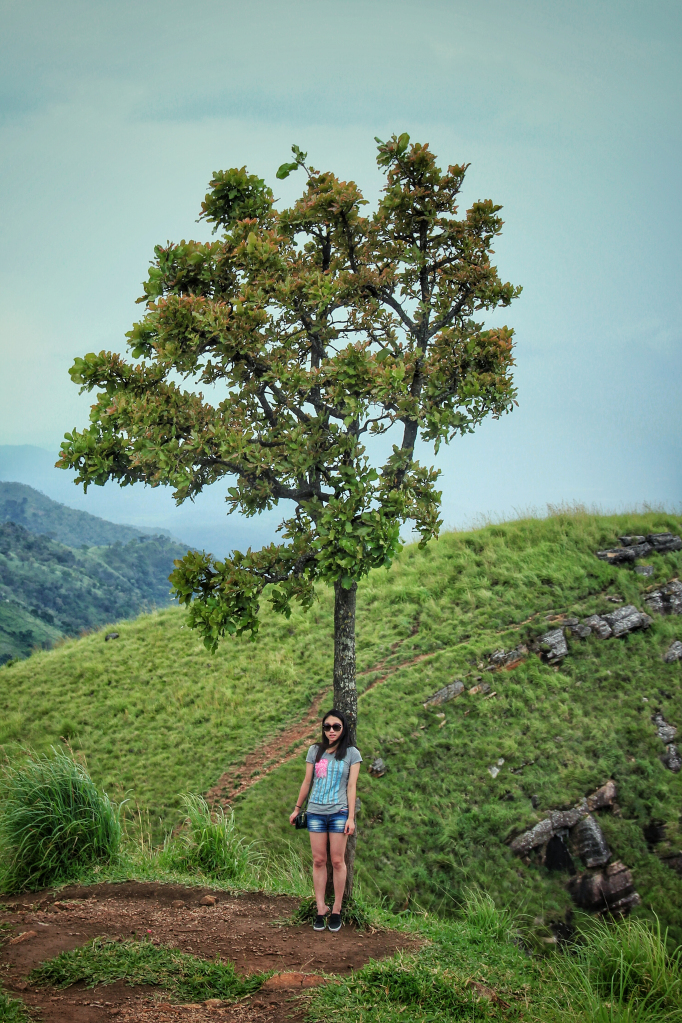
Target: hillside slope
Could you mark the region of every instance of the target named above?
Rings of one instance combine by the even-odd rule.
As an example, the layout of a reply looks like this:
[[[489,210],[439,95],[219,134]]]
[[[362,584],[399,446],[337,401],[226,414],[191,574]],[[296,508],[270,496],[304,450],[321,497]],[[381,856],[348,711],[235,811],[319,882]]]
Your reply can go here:
[[[114,523],[82,511],[70,508],[48,497],[39,491],[25,484],[0,480],[0,522],[15,522],[34,534],[47,535],[61,543],[74,548],[85,546],[109,546],[117,543],[125,544],[140,537],[156,535],[171,536],[164,530],[154,530]]]
[[[682,941],[682,878],[662,860],[680,850],[681,777],[662,764],[663,745],[651,715],[682,726],[682,663],[665,664],[662,656],[674,639],[682,639],[682,617],[655,616],[650,628],[607,640],[570,637],[568,655],[555,666],[529,651],[512,669],[486,672],[492,652],[532,643],[565,613],[581,618],[631,603],[642,609],[645,592],[680,574],[681,553],[652,554],[652,578],[597,560],[594,551],[616,545],[619,534],[680,533],[680,518],[660,513],[603,517],[577,513],[492,526],[467,534],[447,534],[422,552],[409,546],[389,572],[376,572],[360,589],[358,599],[358,664],[361,695],[358,743],[367,764],[379,756],[388,764],[383,778],[361,773],[360,879],[398,907],[408,905],[446,911],[472,883],[546,921],[565,919],[571,908],[564,876],[513,856],[508,841],[554,808],[570,806],[611,777],[617,782],[619,810],[601,814],[601,823],[615,856],[632,868],[644,913],[654,909]],[[245,755],[302,716],[331,678],[331,600],[326,592],[307,616],[296,612],[289,621],[266,614],[259,642],[226,642],[209,658],[176,609],[120,625],[121,639],[105,644],[101,632],[0,671],[0,699],[5,706],[2,741],[19,740],[42,746],[66,733],[86,753],[93,775],[118,797],[126,790],[170,827],[180,790],[206,791],[226,767],[236,778]],[[291,842],[305,854],[306,840],[285,824],[300,778],[306,739],[284,764],[271,771],[265,755],[254,772],[254,783],[233,802],[242,832],[274,851]],[[435,691],[458,678],[472,688],[481,677],[496,695],[467,692],[445,706],[429,710],[422,705]],[[644,831],[653,820],[663,841],[649,848]]]
[[[173,567],[173,560],[186,554],[186,548],[163,537],[138,538],[126,544],[75,550],[46,536],[36,535],[11,521],[0,524],[0,664],[18,656],[27,656],[34,646],[49,647],[63,635],[76,635],[82,630],[98,627],[120,617],[131,617],[154,606],[167,606],[170,601],[168,577]]]

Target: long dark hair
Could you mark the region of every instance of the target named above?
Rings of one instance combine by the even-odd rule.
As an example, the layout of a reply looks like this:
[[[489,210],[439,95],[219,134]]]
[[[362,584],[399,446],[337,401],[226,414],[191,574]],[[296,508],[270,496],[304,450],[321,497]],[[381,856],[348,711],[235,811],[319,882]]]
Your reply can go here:
[[[322,717],[322,742],[318,743],[315,762],[320,760],[328,748],[330,744],[327,734],[324,730],[324,724],[327,718],[333,716],[337,718],[341,721],[343,726],[341,734],[335,754],[336,760],[343,760],[347,752],[349,741],[349,729],[347,720],[344,713],[335,709],[331,709]]]

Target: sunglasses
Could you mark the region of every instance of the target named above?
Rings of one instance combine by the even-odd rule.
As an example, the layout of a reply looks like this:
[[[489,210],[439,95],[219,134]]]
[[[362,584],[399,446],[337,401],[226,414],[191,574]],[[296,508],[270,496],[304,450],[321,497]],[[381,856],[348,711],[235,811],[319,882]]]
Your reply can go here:
[[[341,732],[343,728],[343,724],[326,724],[326,722],[323,726],[323,731],[331,731],[335,732],[337,731]]]

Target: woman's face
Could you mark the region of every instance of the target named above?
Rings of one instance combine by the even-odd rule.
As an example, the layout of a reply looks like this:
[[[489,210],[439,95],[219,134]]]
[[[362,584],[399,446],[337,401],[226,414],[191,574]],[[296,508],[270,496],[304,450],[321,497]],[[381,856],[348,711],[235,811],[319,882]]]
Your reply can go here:
[[[331,745],[339,741],[343,731],[343,725],[339,718],[338,718],[333,715],[330,715],[324,719],[323,726],[324,732],[328,742]]]

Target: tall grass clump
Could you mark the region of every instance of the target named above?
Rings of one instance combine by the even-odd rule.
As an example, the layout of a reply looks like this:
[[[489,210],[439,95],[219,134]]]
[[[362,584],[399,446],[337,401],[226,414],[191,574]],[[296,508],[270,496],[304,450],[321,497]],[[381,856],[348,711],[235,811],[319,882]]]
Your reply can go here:
[[[113,860],[118,854],[121,836],[119,809],[95,785],[84,766],[67,751],[52,747],[50,754],[38,754],[24,749],[22,758],[8,759],[4,765],[0,801],[0,890],[9,891],[43,887],[72,877],[85,867]]]
[[[565,1019],[574,1019],[576,1010],[595,1023],[682,1023],[682,948],[669,953],[666,947],[667,933],[662,934],[658,922],[653,926],[645,921],[633,919],[615,924],[599,921],[580,934],[580,943],[575,946],[573,955],[564,956],[555,967],[555,974],[566,996]]]
[[[513,929],[513,919],[509,910],[497,908],[491,896],[477,888],[465,889],[462,910],[467,923],[472,940],[485,944],[491,940],[498,941],[508,941]]]
[[[236,883],[245,883],[253,879],[253,867],[256,862],[252,844],[248,844],[238,835],[233,812],[226,813],[222,807],[211,809],[203,797],[189,792],[181,797],[182,803],[186,816],[183,830],[167,844],[162,857],[166,865],[184,872],[193,872],[197,871],[220,880]]]

